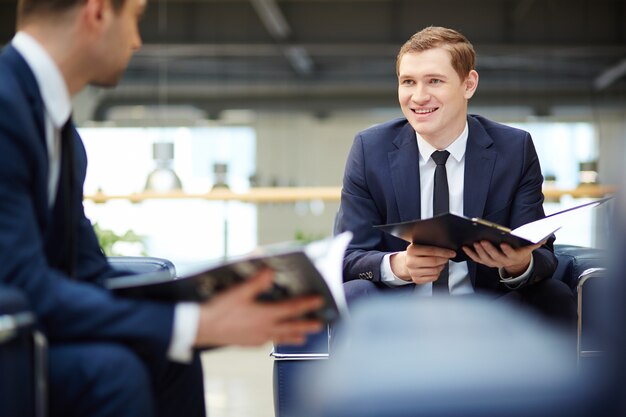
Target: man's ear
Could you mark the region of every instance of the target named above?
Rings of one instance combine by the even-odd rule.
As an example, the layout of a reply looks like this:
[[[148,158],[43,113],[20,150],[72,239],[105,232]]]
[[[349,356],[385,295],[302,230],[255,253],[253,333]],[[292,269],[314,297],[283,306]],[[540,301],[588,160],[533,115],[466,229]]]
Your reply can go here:
[[[471,70],[464,82],[465,89],[464,93],[464,97],[469,100],[474,94],[477,88],[479,79],[479,76],[476,70]]]
[[[90,27],[99,27],[105,20],[106,16],[110,11],[110,0],[84,0],[82,14],[85,21]]]

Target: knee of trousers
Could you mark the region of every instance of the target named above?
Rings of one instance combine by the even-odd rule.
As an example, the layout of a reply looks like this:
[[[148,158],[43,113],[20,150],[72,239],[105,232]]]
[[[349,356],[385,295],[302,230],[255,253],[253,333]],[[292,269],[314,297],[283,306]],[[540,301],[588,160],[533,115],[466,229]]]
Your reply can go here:
[[[575,298],[574,293],[570,287],[565,283],[561,281],[552,279],[547,279],[535,284],[537,287],[537,294],[545,297],[549,297],[555,300],[571,301],[573,302]]]
[[[99,358],[100,366],[98,366],[96,377],[105,378],[108,382],[118,384],[120,389],[134,391],[138,394],[141,394],[145,391],[149,392],[151,387],[150,376],[145,364],[132,350],[122,345],[105,345],[100,347]]]
[[[96,343],[71,345],[51,346],[50,367],[51,385],[58,387],[51,389],[51,406],[57,405],[63,409],[78,413],[87,413],[95,409],[99,410],[93,415],[141,415],[152,416],[154,404],[150,374],[143,361],[129,348],[121,344]],[[54,393],[57,389],[66,392]]]

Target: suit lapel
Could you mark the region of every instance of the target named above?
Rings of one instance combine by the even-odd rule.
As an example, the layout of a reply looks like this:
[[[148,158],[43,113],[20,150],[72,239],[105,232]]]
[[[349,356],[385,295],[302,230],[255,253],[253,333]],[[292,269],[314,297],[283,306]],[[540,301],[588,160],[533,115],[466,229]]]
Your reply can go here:
[[[468,139],[465,156],[464,189],[464,215],[468,217],[483,217],[485,204],[488,196],[493,172],[497,156],[495,150],[490,149],[493,142],[489,135],[479,123],[470,116],[468,119]]]
[[[416,137],[413,128],[407,123],[394,140],[393,143],[396,149],[388,153],[388,160],[399,213],[400,221],[406,221],[421,218],[420,178],[419,169],[419,156]]]
[[[70,277],[74,277],[74,267],[76,255],[75,228],[75,218],[73,202],[74,191],[74,169],[75,165],[74,156],[74,145],[72,120],[70,119],[61,130],[62,152],[62,158],[61,171],[59,187],[61,191],[57,197],[57,203],[63,207],[63,214],[64,234],[67,247],[63,262],[64,269]]]

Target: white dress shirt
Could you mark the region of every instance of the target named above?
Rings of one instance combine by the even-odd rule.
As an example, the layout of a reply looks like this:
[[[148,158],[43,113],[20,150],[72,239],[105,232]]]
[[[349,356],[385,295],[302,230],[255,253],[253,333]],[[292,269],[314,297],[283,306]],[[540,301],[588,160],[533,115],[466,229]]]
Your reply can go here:
[[[468,126],[466,122],[463,132],[446,149],[450,154],[446,162],[446,167],[449,191],[449,212],[463,215],[464,170],[465,164],[465,154],[468,137]],[[432,153],[438,150],[431,145],[416,132],[417,143],[419,152],[420,190],[421,204],[421,219],[433,217],[433,199],[435,163],[431,157]],[[467,262],[455,262],[449,261],[449,291],[451,295],[457,295],[470,294],[474,292],[468,270]],[[413,284],[413,282],[400,279],[391,270],[390,258],[393,253],[385,255],[381,263],[381,281],[391,287]],[[532,256],[531,263],[525,273],[518,277],[512,278],[504,276],[504,271],[500,269],[501,282],[513,289],[519,286],[529,278],[533,265]],[[421,284],[415,284],[414,294],[424,296],[432,296],[432,282]]]
[[[48,184],[48,201],[49,207],[53,206],[57,194],[61,165],[61,143],[60,136],[61,130],[70,117],[72,109],[71,100],[66,83],[58,67],[45,49],[32,37],[24,32],[18,32],[14,37],[11,43],[24,59],[32,71],[37,82],[44,106],[44,122],[49,161]],[[199,306],[194,303],[178,303],[175,307],[172,336],[168,352],[169,359],[180,362],[190,362],[193,354],[193,345],[196,335],[199,318]]]

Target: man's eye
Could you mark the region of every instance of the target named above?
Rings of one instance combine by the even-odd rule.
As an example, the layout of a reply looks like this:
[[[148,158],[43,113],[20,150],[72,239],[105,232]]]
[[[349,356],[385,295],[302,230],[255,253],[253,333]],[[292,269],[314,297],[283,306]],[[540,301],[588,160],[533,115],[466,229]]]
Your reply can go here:
[[[431,82],[431,84],[438,84],[442,83],[442,80],[438,79],[432,79]]]
[[[404,85],[413,85],[415,81],[411,80],[406,79],[408,80],[403,80],[402,83]]]

